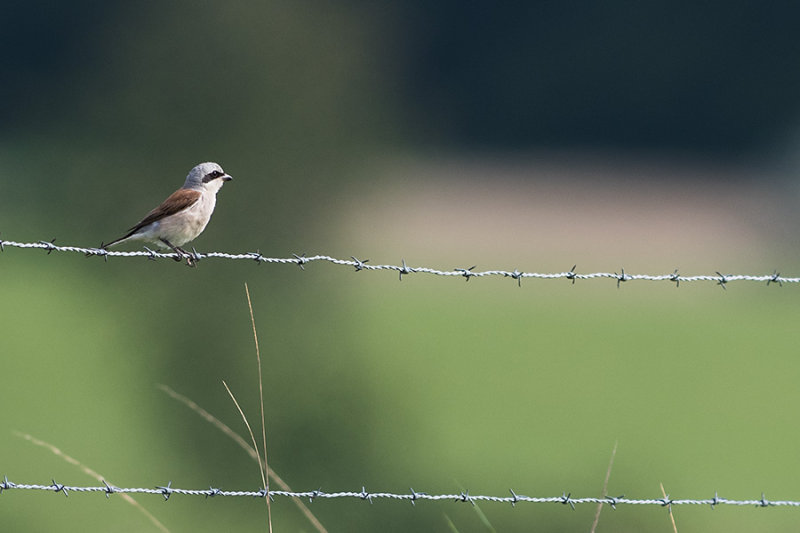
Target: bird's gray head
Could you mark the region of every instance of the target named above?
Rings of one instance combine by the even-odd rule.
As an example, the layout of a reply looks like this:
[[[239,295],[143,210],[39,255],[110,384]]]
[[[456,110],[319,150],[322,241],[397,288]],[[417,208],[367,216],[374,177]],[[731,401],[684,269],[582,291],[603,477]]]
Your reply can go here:
[[[221,166],[213,162],[206,162],[195,166],[189,173],[183,186],[184,189],[190,189],[202,191],[211,191],[215,193],[220,189],[224,182],[232,180],[232,177],[225,173]]]

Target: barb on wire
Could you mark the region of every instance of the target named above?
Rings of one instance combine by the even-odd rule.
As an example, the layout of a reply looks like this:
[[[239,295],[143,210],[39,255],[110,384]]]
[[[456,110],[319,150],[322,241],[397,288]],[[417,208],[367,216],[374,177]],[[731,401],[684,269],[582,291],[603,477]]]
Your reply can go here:
[[[276,490],[269,490],[270,498],[284,497],[291,498],[307,498],[311,503],[316,499],[358,499],[372,503],[376,499],[407,501],[414,505],[420,501],[446,501],[467,503],[474,505],[478,502],[487,502],[509,504],[513,507],[520,503],[548,503],[561,504],[574,509],[577,505],[590,504],[606,504],[614,509],[623,505],[639,505],[663,507],[669,508],[682,505],[707,505],[712,509],[720,505],[740,506],[757,508],[776,507],[791,507],[800,508],[800,501],[790,500],[768,500],[762,492],[760,498],[740,500],[721,498],[716,492],[712,498],[698,499],[678,499],[667,496],[657,498],[595,497],[573,497],[571,493],[564,492],[560,496],[542,497],[531,497],[522,495],[509,488],[510,496],[473,495],[467,490],[451,494],[430,494],[412,489],[407,493],[377,492],[369,492],[362,486],[361,490],[355,491],[326,492],[320,489],[311,491],[295,492]],[[53,480],[51,484],[28,484],[11,482],[5,476],[0,484],[0,496],[7,496],[7,491],[20,490],[71,493],[100,493],[108,497],[113,494],[125,494],[130,493],[160,495],[167,501],[174,495],[191,496],[202,496],[206,498],[229,497],[242,497],[263,498],[266,494],[263,488],[251,491],[230,491],[212,487],[205,489],[185,489],[173,487],[171,481],[164,486],[156,486],[152,488],[124,488],[105,484],[101,486],[70,486],[57,483]]]
[[[474,271],[476,267],[442,270],[426,267],[410,267],[403,258],[401,265],[383,264],[385,265],[367,264],[369,260],[360,260],[353,256],[349,259],[339,259],[325,255],[306,256],[305,254],[294,254],[290,257],[265,257],[260,251],[238,254],[222,252],[201,253],[192,248],[193,265],[205,258],[215,258],[233,260],[254,260],[259,264],[269,263],[298,265],[304,271],[305,266],[313,262],[327,262],[335,265],[351,267],[357,271],[378,271],[385,270],[397,272],[401,281],[406,274],[422,273],[448,277],[464,277],[468,282],[471,278],[490,277],[506,277],[515,280],[521,288],[521,278],[548,279],[565,279],[574,284],[576,280],[601,279],[615,280],[618,287],[623,283],[637,280],[650,281],[666,281],[675,283],[678,288],[682,282],[713,282],[725,290],[731,282],[740,281],[763,282],[768,285],[777,284],[780,288],[785,283],[800,283],[800,277],[783,277],[776,269],[772,274],[760,275],[746,275],[722,274],[719,270],[712,275],[680,275],[677,268],[670,274],[631,274],[621,268],[621,273],[613,272],[576,273],[576,264],[569,271],[550,273],[498,270]],[[178,254],[171,252],[158,252],[145,247],[143,251],[113,251],[102,248],[92,248],[55,245],[53,241],[43,241],[28,243],[4,240],[0,240],[0,252],[7,247],[26,249],[44,249],[49,255],[53,252],[70,252],[81,253],[87,256],[101,256],[107,261],[109,257],[143,257],[150,260],[165,259],[178,259]]]

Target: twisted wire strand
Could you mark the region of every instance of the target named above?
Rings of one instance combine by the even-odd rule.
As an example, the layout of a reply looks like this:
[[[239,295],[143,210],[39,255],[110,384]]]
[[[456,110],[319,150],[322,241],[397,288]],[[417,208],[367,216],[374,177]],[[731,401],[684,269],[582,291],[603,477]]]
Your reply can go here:
[[[268,495],[272,500],[276,497],[297,498],[307,498],[311,503],[316,499],[359,499],[371,502],[378,499],[407,501],[413,504],[419,501],[448,501],[469,503],[484,502],[510,504],[514,506],[518,503],[557,503],[573,507],[584,504],[606,504],[614,508],[619,505],[642,505],[668,507],[679,505],[707,505],[713,508],[719,505],[764,507],[800,507],[800,501],[786,500],[768,500],[763,493],[759,499],[747,499],[741,500],[722,498],[715,494],[713,498],[695,499],[674,499],[667,496],[660,498],[592,497],[572,497],[570,493],[563,493],[559,496],[543,497],[531,497],[519,494],[509,488],[510,496],[470,495],[468,491],[450,494],[432,494],[411,490],[407,493],[377,492],[368,492],[364,487],[359,491],[326,492],[321,490],[295,492],[263,489],[252,491],[243,490],[233,491],[210,487],[206,489],[184,489],[171,486],[171,481],[165,486],[157,486],[153,488],[128,488],[112,486],[104,482],[104,486],[72,486],[60,484],[53,480],[50,485],[16,483],[9,481],[6,476],[0,486],[0,496],[6,491],[17,490],[43,491],[61,493],[68,497],[72,493],[104,493],[106,497],[118,493],[160,495],[167,500],[173,495],[213,497],[245,497],[262,498]]]
[[[409,267],[403,259],[400,265],[385,264],[381,265],[367,264],[369,260],[360,260],[355,257],[349,259],[340,259],[325,255],[308,256],[295,254],[291,257],[266,257],[259,252],[239,253],[214,252],[202,253],[193,250],[190,256],[194,263],[207,258],[218,258],[232,260],[250,260],[258,263],[295,264],[303,268],[307,264],[314,262],[326,262],[337,265],[352,267],[357,271],[368,270],[374,271],[387,270],[398,272],[400,280],[405,274],[422,273],[450,277],[464,277],[468,282],[471,278],[495,276],[513,278],[520,286],[522,278],[547,279],[565,279],[573,281],[605,278],[616,280],[617,284],[637,280],[674,282],[678,287],[682,282],[713,282],[725,288],[728,283],[739,281],[764,282],[768,284],[800,283],[800,277],[785,277],[776,271],[771,274],[761,275],[724,274],[718,271],[713,275],[698,275],[690,276],[680,275],[677,269],[669,274],[630,274],[621,269],[621,273],[600,272],[580,274],[575,271],[575,265],[570,271],[546,273],[499,270],[474,271],[475,266],[468,268],[455,268],[451,270],[442,270],[426,267]],[[162,259],[181,260],[181,255],[171,252],[159,252],[146,248],[142,251],[112,251],[101,248],[93,248],[55,245],[54,241],[22,242],[0,240],[0,251],[4,251],[5,247],[46,250],[49,254],[53,252],[68,252],[81,253],[87,256],[101,256],[107,261],[109,257],[144,257],[151,260]]]

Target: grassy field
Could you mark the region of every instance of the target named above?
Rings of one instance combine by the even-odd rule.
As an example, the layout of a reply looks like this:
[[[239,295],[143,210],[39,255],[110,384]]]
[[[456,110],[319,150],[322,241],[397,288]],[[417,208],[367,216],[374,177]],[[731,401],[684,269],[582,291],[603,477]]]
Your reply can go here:
[[[51,442],[121,486],[175,485],[180,487],[255,490],[260,483],[255,464],[222,434],[156,388],[162,382],[189,396],[243,434],[243,426],[220,381],[228,381],[252,421],[258,420],[256,368],[243,282],[250,283],[264,360],[270,464],[297,490],[379,490],[506,495],[509,488],[530,496],[599,496],[613,444],[619,442],[608,493],[643,498],[660,497],[660,482],[672,497],[711,497],[797,499],[793,472],[798,332],[797,288],[741,283],[724,290],[712,284],[627,283],[618,289],[613,281],[526,281],[521,288],[504,279],[457,280],[413,275],[400,282],[390,273],[355,273],[331,266],[261,266],[205,261],[194,272],[168,261],[84,259],[78,256],[44,256],[44,252],[9,250],[4,254],[0,320],[3,324],[4,426],[9,430],[0,440],[5,475],[14,482],[95,484],[75,467],[11,434],[15,429]],[[95,496],[10,492],[0,499],[7,522],[15,530],[39,530],[61,524],[99,524],[110,530],[145,530],[148,520],[122,501]],[[461,531],[486,530],[471,508],[454,503],[316,502],[310,508],[330,530],[447,530],[447,518]],[[142,504],[174,531],[237,527],[256,529],[264,517],[263,506],[250,501],[139,497]],[[481,508],[497,531],[589,529],[595,507],[483,504]],[[707,508],[675,508],[679,531],[719,531],[744,528],[789,529],[796,520],[791,509]],[[599,530],[672,529],[664,509],[626,507],[602,513]],[[274,524],[282,530],[310,530],[290,501],[278,500],[273,505]],[[160,276],[158,283],[141,283],[141,276]]]

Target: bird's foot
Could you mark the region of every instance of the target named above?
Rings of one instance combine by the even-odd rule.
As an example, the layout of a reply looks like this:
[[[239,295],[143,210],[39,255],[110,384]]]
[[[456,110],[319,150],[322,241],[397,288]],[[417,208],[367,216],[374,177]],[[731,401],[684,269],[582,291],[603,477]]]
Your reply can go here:
[[[189,256],[189,266],[194,267],[196,267],[199,262],[201,258],[201,256],[199,252],[193,247],[192,248],[192,252]]]
[[[193,247],[192,252],[188,252],[182,248],[177,247],[178,259],[179,261],[185,259],[188,267],[196,267],[200,259],[199,255]]]

